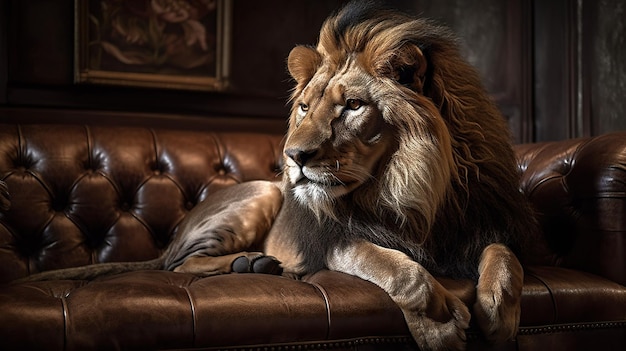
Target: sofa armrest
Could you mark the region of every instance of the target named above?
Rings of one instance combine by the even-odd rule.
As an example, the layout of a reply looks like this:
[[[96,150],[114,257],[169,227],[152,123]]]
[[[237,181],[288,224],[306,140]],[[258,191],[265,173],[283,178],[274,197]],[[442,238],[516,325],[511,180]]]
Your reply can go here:
[[[626,284],[626,132],[616,132],[596,137],[544,143],[517,145],[516,150],[521,176],[521,189],[530,199],[537,212],[549,252],[543,259],[553,265],[579,269],[600,275],[622,284]]]

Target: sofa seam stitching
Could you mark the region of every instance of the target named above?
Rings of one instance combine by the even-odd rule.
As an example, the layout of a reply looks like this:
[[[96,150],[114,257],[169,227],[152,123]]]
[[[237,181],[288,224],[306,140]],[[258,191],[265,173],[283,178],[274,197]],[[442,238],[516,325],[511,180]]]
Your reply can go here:
[[[529,276],[533,277],[539,281],[540,281],[543,286],[547,289],[550,295],[550,299],[552,302],[554,309],[553,321],[556,322],[558,319],[558,306],[556,302],[553,290],[550,287],[546,282],[545,280],[540,277],[536,274],[532,273],[528,273]]]
[[[331,313],[329,297],[326,291],[322,286],[317,283],[313,282],[309,282],[309,284],[310,284],[318,290],[322,296],[324,301],[326,312],[327,324],[327,328],[326,332],[325,339],[328,340],[330,336],[331,326]]]
[[[66,295],[61,297],[61,302],[63,310],[63,323],[64,327],[63,346],[63,350],[67,350],[68,348],[68,323],[69,325],[68,318],[69,312],[67,307],[67,303],[66,299],[69,295],[69,293]]]
[[[192,347],[196,347],[197,322],[196,317],[197,319],[196,309],[193,298],[192,297],[188,286],[183,287],[183,288],[186,293],[188,299],[190,304],[190,310],[192,318]]]
[[[610,321],[590,322],[574,323],[552,324],[541,326],[525,326],[519,328],[519,335],[532,335],[548,333],[580,331],[582,330],[605,329],[616,329],[626,327],[626,320],[619,320],[617,321]]]

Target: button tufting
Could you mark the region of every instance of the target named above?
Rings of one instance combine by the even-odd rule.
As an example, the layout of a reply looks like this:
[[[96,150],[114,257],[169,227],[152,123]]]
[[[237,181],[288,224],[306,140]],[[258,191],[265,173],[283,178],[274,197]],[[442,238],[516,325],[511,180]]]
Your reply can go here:
[[[562,175],[566,175],[569,174],[572,168],[573,164],[573,160],[570,160],[572,159],[565,157],[567,158],[563,158],[561,163],[560,166],[560,170],[559,170]]]
[[[52,210],[56,212],[63,212],[67,207],[69,201],[68,199],[68,195],[66,194],[59,194],[50,198],[50,205]]]
[[[163,173],[165,173],[165,165],[162,161],[158,160],[156,160],[156,162],[152,164],[151,168],[152,172],[156,175],[160,175]]]
[[[51,203],[52,210],[56,212],[62,212],[64,211],[66,206],[62,203],[59,201],[54,201],[54,199]]]

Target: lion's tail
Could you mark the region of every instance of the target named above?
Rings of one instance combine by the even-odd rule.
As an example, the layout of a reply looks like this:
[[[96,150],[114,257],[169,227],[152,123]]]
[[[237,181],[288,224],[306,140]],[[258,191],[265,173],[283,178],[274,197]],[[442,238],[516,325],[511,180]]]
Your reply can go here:
[[[64,280],[90,280],[100,276],[110,275],[134,271],[147,270],[159,270],[163,269],[163,257],[148,261],[134,262],[121,262],[103,263],[78,267],[48,271],[31,275],[14,281],[16,283],[35,281]]]

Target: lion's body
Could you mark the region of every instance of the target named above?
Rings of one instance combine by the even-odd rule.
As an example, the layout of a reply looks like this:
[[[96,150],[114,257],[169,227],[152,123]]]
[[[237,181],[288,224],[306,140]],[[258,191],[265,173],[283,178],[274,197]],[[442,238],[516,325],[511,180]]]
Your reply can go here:
[[[301,238],[300,252],[317,251],[304,255],[307,270],[323,268],[324,256],[330,245],[362,239],[402,251],[438,275],[477,278],[477,267],[482,250],[490,243],[501,243],[517,248],[519,239],[534,223],[528,206],[518,188],[518,175],[506,123],[482,87],[478,74],[461,58],[455,40],[448,30],[421,19],[414,20],[399,14],[381,15],[380,11],[373,15],[358,7],[346,10],[324,24],[317,49],[298,48],[292,52],[290,69],[298,84],[293,94],[294,106],[285,149],[316,150],[304,166],[330,175],[313,185],[290,182],[290,168],[300,172],[301,165],[289,167],[289,159],[283,190],[291,206],[300,209],[292,216],[312,223],[305,228],[316,228],[301,234],[299,225],[294,226],[293,235]],[[338,181],[346,183],[362,176],[355,189],[341,196],[329,196],[319,183]],[[353,117],[350,110],[336,111],[348,99],[359,100],[368,110]],[[426,69],[394,67],[394,59],[402,65],[426,64]],[[423,57],[417,59],[404,47],[415,45]],[[354,119],[366,120],[368,130],[361,135],[360,125]],[[307,105],[307,118],[299,117],[299,104]],[[364,151],[375,156],[366,155],[369,165],[358,159]],[[398,77],[404,80],[401,84],[389,84]],[[376,143],[368,143],[367,138],[376,138]],[[310,247],[311,241],[321,244]]]
[[[285,166],[282,183],[256,182],[230,188],[197,207],[181,225],[180,232],[163,257],[154,261],[158,268],[207,275],[234,271],[277,272],[276,267],[255,265],[263,255],[277,257],[286,273],[301,274],[330,269],[352,274],[371,281],[385,289],[403,311],[412,334],[422,349],[462,348],[469,319],[468,307],[437,283],[433,274],[477,279],[477,301],[473,309],[479,324],[489,339],[500,340],[512,337],[517,329],[523,269],[509,247],[516,247],[523,233],[534,225],[530,210],[518,188],[518,176],[506,124],[482,87],[477,73],[461,57],[450,31],[427,22],[370,6],[362,7],[357,0],[328,19],[323,26],[317,47],[296,46],[289,56],[288,69],[297,83],[292,95],[293,106],[284,150]]]

